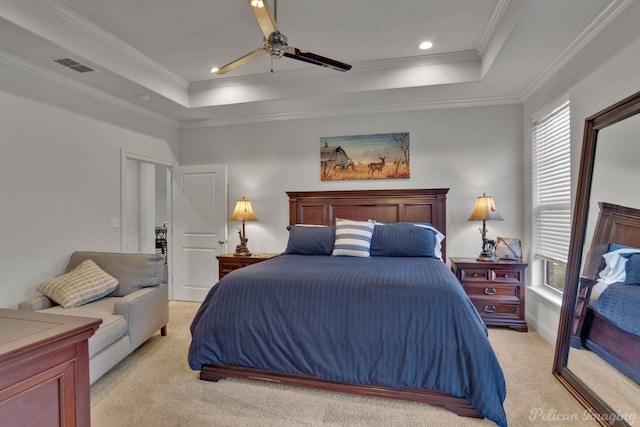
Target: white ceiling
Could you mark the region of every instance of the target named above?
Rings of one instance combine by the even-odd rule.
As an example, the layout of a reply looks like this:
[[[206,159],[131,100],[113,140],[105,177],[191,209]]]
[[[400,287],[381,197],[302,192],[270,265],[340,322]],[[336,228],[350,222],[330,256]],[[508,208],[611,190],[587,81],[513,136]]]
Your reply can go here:
[[[286,58],[273,61],[266,55],[221,77],[210,73],[210,67],[223,65],[262,46],[262,33],[246,0],[0,0],[0,62],[145,115],[185,126],[210,125],[349,112],[420,108],[431,105],[461,105],[520,102],[627,6],[632,0],[401,0],[394,2],[378,0],[278,0],[277,20],[280,31],[288,37],[290,45],[354,65],[351,71],[343,73]],[[95,72],[81,74],[54,63],[52,58],[69,57],[95,68]],[[429,51],[418,50],[417,45],[427,39],[435,44]]]

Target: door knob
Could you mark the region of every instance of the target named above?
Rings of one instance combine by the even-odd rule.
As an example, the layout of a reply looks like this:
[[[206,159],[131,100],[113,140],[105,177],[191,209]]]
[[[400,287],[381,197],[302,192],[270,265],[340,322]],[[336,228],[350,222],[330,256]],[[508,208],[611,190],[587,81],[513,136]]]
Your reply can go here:
[[[227,242],[223,239],[221,239],[217,242],[220,244],[223,244]]]

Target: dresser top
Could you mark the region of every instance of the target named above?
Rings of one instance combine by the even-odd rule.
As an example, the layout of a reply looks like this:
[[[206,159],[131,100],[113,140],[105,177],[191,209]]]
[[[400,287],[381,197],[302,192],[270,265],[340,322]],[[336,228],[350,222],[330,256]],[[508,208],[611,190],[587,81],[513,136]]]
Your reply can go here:
[[[451,262],[457,264],[472,264],[485,266],[489,267],[494,266],[515,266],[513,265],[522,266],[520,265],[527,266],[527,264],[521,261],[511,260],[505,260],[501,259],[496,261],[480,261],[475,258],[467,257],[450,257]]]
[[[22,347],[35,345],[39,343],[89,331],[93,333],[101,323],[100,319],[87,318],[75,316],[59,315],[11,309],[0,309],[0,357]]]

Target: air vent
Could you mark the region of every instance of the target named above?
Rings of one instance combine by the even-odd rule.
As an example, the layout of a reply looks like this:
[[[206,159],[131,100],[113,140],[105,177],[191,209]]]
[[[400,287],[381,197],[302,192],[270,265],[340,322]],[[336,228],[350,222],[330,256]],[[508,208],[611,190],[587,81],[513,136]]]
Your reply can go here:
[[[56,58],[58,59],[53,59],[53,61],[66,67],[74,70],[81,73],[96,71],[90,67],[70,58]]]

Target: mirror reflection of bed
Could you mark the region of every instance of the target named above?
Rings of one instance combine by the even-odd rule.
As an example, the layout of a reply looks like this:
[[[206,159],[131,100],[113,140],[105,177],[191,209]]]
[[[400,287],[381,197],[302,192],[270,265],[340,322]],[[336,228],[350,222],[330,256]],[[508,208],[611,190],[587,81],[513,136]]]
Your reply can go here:
[[[640,391],[638,384],[640,379],[640,278],[636,272],[640,271],[640,210],[607,203],[597,203],[600,209],[587,257],[583,265],[576,314],[568,367],[621,414],[635,414]]]
[[[619,292],[613,298],[623,303],[624,308],[617,304],[611,304],[599,299],[613,291],[602,292],[612,285],[598,284],[592,294],[589,285],[595,285],[600,278],[600,272],[607,266],[603,257],[606,252],[617,249],[612,243],[640,249],[640,192],[637,186],[640,170],[638,163],[640,159],[640,115],[636,114],[612,125],[604,127],[596,133],[597,143],[593,160],[593,169],[580,272],[581,285],[576,306],[577,319],[573,325],[573,334],[567,363],[568,369],[590,388],[594,394],[621,415],[637,414],[640,395],[640,284],[615,285],[619,291],[631,291],[632,296],[620,298]],[[625,418],[629,425],[640,425],[637,415],[635,419]],[[624,325],[624,317],[633,319],[638,325]],[[599,307],[606,307],[609,312],[606,316],[599,313]],[[633,298],[639,299],[636,304],[630,303]],[[615,318],[607,321],[607,315]],[[612,260],[620,257],[608,256]]]

